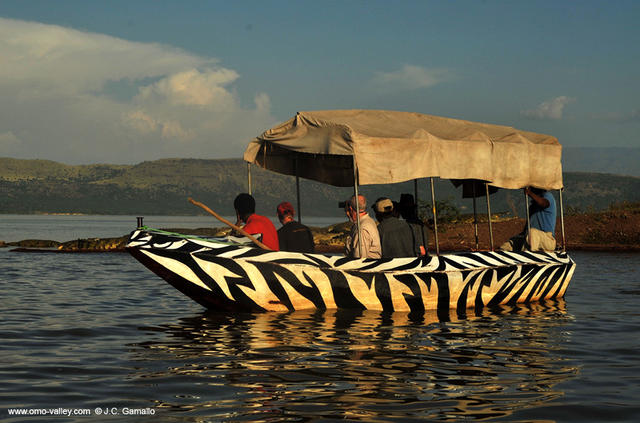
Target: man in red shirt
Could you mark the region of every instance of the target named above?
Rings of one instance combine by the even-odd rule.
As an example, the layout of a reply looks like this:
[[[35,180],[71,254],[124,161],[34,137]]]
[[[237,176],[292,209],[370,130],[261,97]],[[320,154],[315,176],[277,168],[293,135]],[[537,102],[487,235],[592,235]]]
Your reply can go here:
[[[277,232],[275,226],[268,218],[255,213],[255,199],[249,194],[245,193],[241,193],[234,199],[234,206],[239,224],[245,223],[243,229],[248,233],[252,235],[261,235],[260,241],[268,247],[275,251],[279,251],[279,245]]]

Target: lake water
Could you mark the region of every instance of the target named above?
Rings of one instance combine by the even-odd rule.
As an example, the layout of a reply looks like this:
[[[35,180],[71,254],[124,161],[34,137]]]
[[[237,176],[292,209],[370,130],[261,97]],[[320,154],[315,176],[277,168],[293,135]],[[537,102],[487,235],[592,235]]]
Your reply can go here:
[[[10,242],[28,239],[38,239],[51,240],[63,242],[72,240],[95,237],[100,238],[119,237],[129,233],[137,226],[137,217],[124,215],[106,215],[102,216],[90,215],[4,215],[0,214],[0,241]],[[143,223],[148,226],[159,229],[164,228],[187,228],[224,227],[223,223],[210,216],[144,216]],[[304,224],[311,226],[323,227],[347,220],[333,217],[311,217],[302,219]],[[272,215],[271,219],[276,226],[280,228],[280,223]],[[235,223],[236,217],[226,216],[227,220]]]
[[[10,422],[166,421],[177,422],[238,421],[455,421],[459,420],[633,422],[640,420],[640,271],[640,254],[626,253],[611,254],[578,252],[571,253],[578,266],[564,301],[504,308],[463,320],[440,322],[435,315],[411,316],[404,313],[352,312],[311,312],[236,314],[209,313],[144,268],[126,253],[62,254],[13,253],[0,248],[0,420]],[[87,218],[89,227],[75,228],[82,237],[98,236],[90,231],[102,225],[97,217]],[[46,216],[56,225],[68,216]],[[114,236],[126,234],[119,225]],[[27,418],[10,413],[28,413]],[[69,418],[55,413],[73,413]]]

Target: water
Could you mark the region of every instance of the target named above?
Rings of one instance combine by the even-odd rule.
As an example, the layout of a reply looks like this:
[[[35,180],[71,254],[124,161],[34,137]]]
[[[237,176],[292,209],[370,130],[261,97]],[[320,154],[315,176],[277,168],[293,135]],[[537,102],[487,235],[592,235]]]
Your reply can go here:
[[[578,266],[564,301],[505,308],[458,321],[438,322],[435,315],[413,316],[404,313],[352,312],[305,312],[246,314],[211,314],[166,284],[125,253],[68,254],[26,254],[0,249],[0,420],[9,422],[164,421],[178,422],[233,421],[426,421],[488,420],[493,421],[638,421],[640,414],[639,336],[640,254],[571,253]],[[8,414],[13,408],[35,411],[62,408],[92,415],[15,417]],[[124,412],[155,414],[131,416]]]
[[[122,215],[18,215],[0,215],[0,241],[11,242],[29,239],[38,239],[51,240],[63,242],[78,239],[119,237],[129,233],[137,226],[137,217]],[[144,216],[143,224],[155,228],[187,228],[224,227],[222,223],[210,216]],[[303,223],[312,226],[323,227],[346,220],[334,217],[311,217],[303,219]],[[280,223],[272,215],[271,219],[276,226],[280,228]],[[226,219],[234,223],[237,218],[226,215]]]

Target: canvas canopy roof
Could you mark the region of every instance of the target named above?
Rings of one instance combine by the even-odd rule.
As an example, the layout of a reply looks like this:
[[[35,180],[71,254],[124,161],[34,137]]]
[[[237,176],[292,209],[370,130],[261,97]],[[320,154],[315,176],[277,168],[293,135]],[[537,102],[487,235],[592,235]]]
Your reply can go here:
[[[466,180],[473,179],[489,182],[493,186],[513,189],[531,186],[547,189],[562,188],[561,146],[555,137],[519,130],[506,126],[493,125],[407,112],[368,110],[334,110],[326,111],[299,112],[291,119],[266,131],[251,141],[245,151],[244,160],[277,173],[293,175],[337,186],[353,186],[355,165],[359,185],[396,183],[426,177]]]

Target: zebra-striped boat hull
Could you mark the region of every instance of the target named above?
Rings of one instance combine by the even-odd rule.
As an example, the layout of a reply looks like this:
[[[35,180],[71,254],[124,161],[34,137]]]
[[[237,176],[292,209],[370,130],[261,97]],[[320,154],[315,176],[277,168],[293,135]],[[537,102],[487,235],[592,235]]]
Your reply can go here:
[[[147,230],[136,230],[131,235],[126,249],[139,261],[183,293],[209,309],[231,311],[279,311],[309,309],[333,309],[340,308],[417,312],[434,311],[448,316],[451,310],[463,315],[468,309],[563,298],[576,265],[565,252],[473,252],[417,258],[375,259],[351,259],[338,256],[268,251],[250,247]]]

